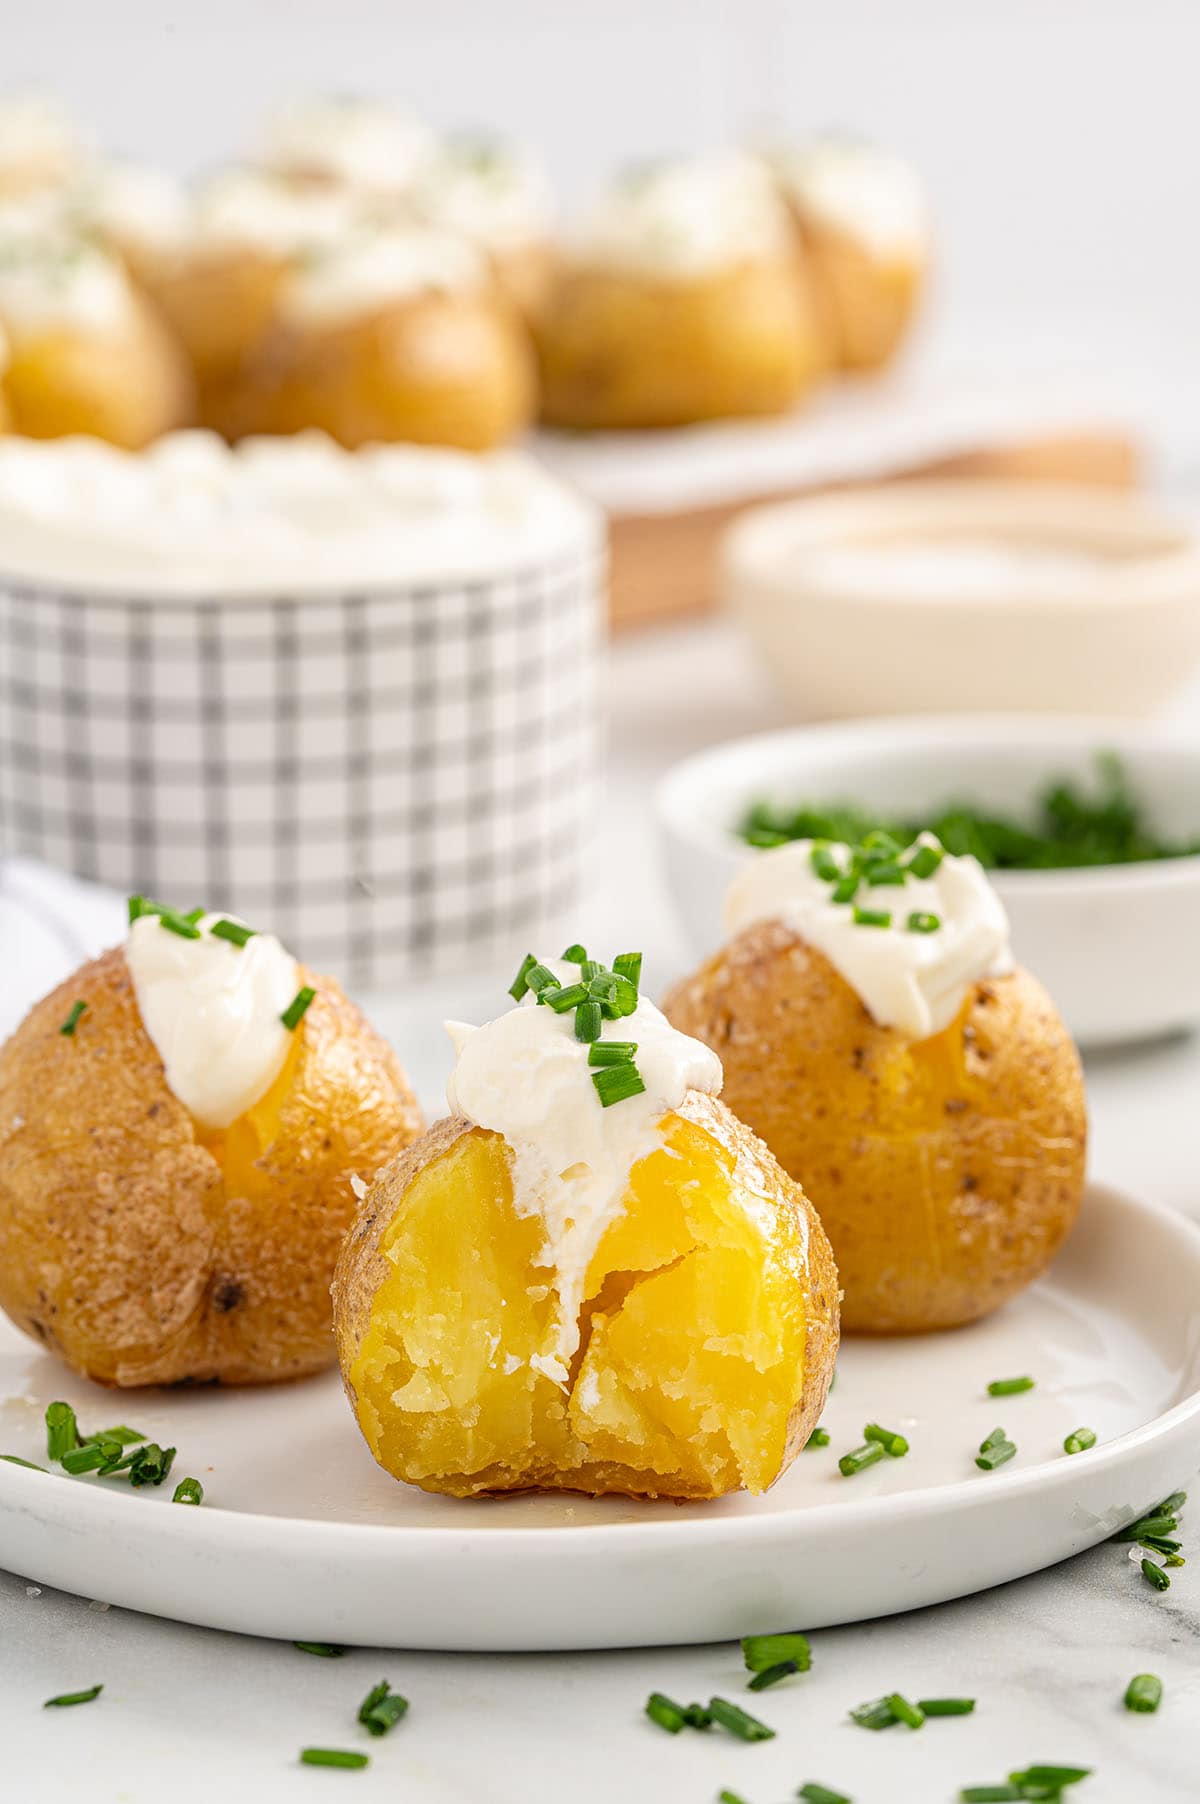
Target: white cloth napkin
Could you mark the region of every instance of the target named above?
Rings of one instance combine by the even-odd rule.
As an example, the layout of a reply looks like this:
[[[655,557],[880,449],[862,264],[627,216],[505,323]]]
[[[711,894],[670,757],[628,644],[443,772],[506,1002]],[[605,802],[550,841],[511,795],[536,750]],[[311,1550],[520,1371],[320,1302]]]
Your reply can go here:
[[[0,859],[0,1038],[9,1035],[31,1006],[86,960],[124,938],[126,909],[124,900],[109,890],[82,881],[34,861],[13,857]]]

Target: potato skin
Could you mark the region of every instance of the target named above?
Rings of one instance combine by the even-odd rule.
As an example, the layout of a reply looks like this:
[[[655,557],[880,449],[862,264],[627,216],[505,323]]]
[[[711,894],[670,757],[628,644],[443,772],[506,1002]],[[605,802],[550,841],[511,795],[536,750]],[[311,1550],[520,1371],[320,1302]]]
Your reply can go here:
[[[12,431],[40,440],[73,435],[92,436],[129,450],[139,450],[169,430],[190,424],[194,414],[194,395],[190,371],[182,350],[152,305],[138,296],[126,325],[118,332],[102,333],[54,328],[13,345],[4,380]]]
[[[117,947],[83,968],[34,1008],[0,1052],[0,1304],[13,1321],[88,1378],[114,1386],[217,1381],[238,1384],[295,1378],[318,1371],[335,1359],[328,1286],[338,1247],[357,1207],[350,1179],[355,1171],[366,1178],[421,1130],[418,1110],[399,1062],[332,980],[302,974],[317,993],[297,1032],[274,1130],[231,1195],[218,1159],[199,1138],[192,1117],[167,1086],[159,1055],[143,1026],[124,953]],[[58,1031],[76,998],[88,1003],[72,1038]]]
[[[839,1342],[839,1280],[828,1239],[806,1194],[777,1163],[766,1146],[718,1099],[692,1091],[677,1113],[712,1135],[740,1163],[745,1160],[754,1176],[755,1194],[770,1197],[777,1215],[777,1233],[789,1248],[806,1296],[804,1387],[789,1417],[785,1450],[774,1480],[781,1476],[807,1442],[826,1404]],[[341,1246],[333,1286],[335,1332],[344,1385],[352,1409],[359,1420],[359,1401],[349,1375],[370,1322],[374,1300],[389,1270],[379,1246],[417,1174],[451,1149],[463,1135],[482,1132],[464,1118],[446,1118],[437,1122],[381,1172],[361,1202],[357,1220]],[[570,1472],[556,1472],[546,1466],[530,1471],[524,1483],[498,1485],[485,1474],[461,1474],[461,1483],[449,1478],[430,1488],[465,1497],[494,1497],[520,1490],[567,1490],[589,1495],[625,1495],[635,1499],[707,1500],[719,1494],[664,1481],[658,1489],[631,1489],[622,1469],[595,1460]]]
[[[842,1323],[849,1333],[892,1334],[948,1328],[985,1316],[1027,1286],[1048,1264],[1074,1222],[1083,1192],[1087,1113],[1079,1055],[1042,986],[1023,970],[975,984],[957,1020],[942,1033],[920,1043],[879,1024],[828,960],[778,921],[750,926],[668,995],[663,1006],[673,1025],[709,1043],[725,1064],[725,1100],[761,1136],[789,1172],[803,1182],[830,1236],[844,1292]]]

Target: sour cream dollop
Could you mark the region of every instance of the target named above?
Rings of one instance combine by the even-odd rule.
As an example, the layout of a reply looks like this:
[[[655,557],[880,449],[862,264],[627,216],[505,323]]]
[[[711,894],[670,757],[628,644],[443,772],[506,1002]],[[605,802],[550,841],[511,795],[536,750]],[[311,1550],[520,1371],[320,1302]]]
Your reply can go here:
[[[641,998],[633,1015],[603,1023],[602,1039],[637,1042],[636,1062],[645,1092],[603,1108],[592,1079],[588,1046],[575,1039],[573,1012],[560,1014],[527,998],[519,1005],[481,1028],[446,1023],[458,1057],[446,1091],[451,1112],[504,1137],[512,1150],[514,1205],[519,1215],[541,1217],[546,1239],[539,1263],[551,1273],[558,1300],[558,1331],[553,1354],[541,1356],[540,1368],[557,1383],[567,1383],[569,1362],[579,1343],[579,1318],[587,1269],[608,1225],[619,1215],[632,1166],[662,1143],[658,1124],[694,1090],[717,1096],[724,1080],[720,1060],[706,1045],[675,1030],[653,1003]],[[578,974],[570,965],[551,965],[565,984]]]
[[[431,129],[420,120],[384,102],[353,96],[317,96],[297,99],[278,112],[269,124],[264,155],[269,167],[294,176],[340,182],[349,186],[393,194],[405,191],[435,152],[435,139]]]
[[[789,254],[788,216],[764,165],[741,153],[724,153],[691,159],[677,159],[632,169],[616,181],[599,205],[574,252],[581,263],[670,279],[692,279],[746,263],[773,260]]]
[[[928,208],[918,176],[903,160],[881,147],[849,135],[826,134],[794,149],[777,152],[770,160],[784,188],[801,214],[852,238],[879,257],[917,257],[923,254],[929,235]]]
[[[157,915],[143,915],[133,922],[124,948],[142,1021],[163,1062],[168,1087],[203,1127],[223,1130],[260,1100],[280,1073],[294,1038],[279,1018],[295,997],[300,983],[297,963],[272,934],[256,933],[241,947],[212,935],[211,928],[222,916],[209,914],[197,921],[200,937],[189,940],[163,927]]]
[[[318,327],[334,325],[425,294],[470,291],[484,286],[487,269],[478,250],[466,240],[431,227],[414,225],[357,234],[318,253],[291,277],[280,298],[281,315],[295,324]]]
[[[833,903],[832,886],[813,870],[811,839],[757,853],[732,882],[726,899],[724,923],[731,936],[758,922],[778,920],[823,954],[860,997],[877,1022],[921,1040],[951,1024],[973,983],[1012,970],[1007,916],[981,865],[974,857],[943,855],[937,869],[925,879],[909,876],[903,886],[861,887],[852,903]],[[890,926],[861,925],[854,920],[854,906],[891,914]],[[941,924],[931,932],[911,931],[907,925],[910,914],[935,915]],[[850,847],[833,845],[830,852],[841,870],[848,866]],[[942,851],[934,836],[924,833],[916,844]]]

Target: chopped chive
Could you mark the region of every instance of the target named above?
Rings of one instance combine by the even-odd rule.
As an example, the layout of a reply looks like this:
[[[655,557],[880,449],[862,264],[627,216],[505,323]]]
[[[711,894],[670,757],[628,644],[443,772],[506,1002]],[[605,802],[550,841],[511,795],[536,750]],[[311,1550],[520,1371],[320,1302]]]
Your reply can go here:
[[[907,929],[911,932],[925,934],[931,934],[940,930],[942,923],[941,917],[934,913],[925,911],[912,911],[907,918]]]
[[[877,1424],[869,1423],[864,1428],[864,1441],[879,1443],[888,1455],[894,1458],[903,1457],[909,1450],[909,1441],[899,1432],[884,1428]]]
[[[1027,1375],[1006,1379],[999,1379],[988,1382],[987,1391],[989,1396],[996,1397],[1020,1394],[1035,1388],[1035,1380]]]
[[[885,1457],[885,1449],[878,1441],[872,1441],[840,1457],[838,1464],[843,1476],[852,1476],[877,1462]]]
[[[758,1672],[748,1681],[747,1689],[754,1692],[766,1690],[785,1679],[804,1670],[796,1661],[788,1659],[779,1662]]]
[[[747,1804],[742,1797],[727,1788],[723,1788],[718,1794],[717,1804]]]
[[[285,1011],[280,1016],[281,1022],[289,1032],[294,1032],[315,997],[315,991],[310,985],[301,987]]]
[[[894,1717],[914,1730],[920,1728],[924,1722],[924,1715],[920,1708],[914,1705],[900,1693],[888,1694],[884,1701]]]
[[[1096,1432],[1088,1427],[1080,1427],[1073,1431],[1065,1439],[1063,1444],[1065,1453],[1072,1455],[1091,1448],[1096,1444]]]
[[[1165,1537],[1149,1536],[1141,1539],[1135,1544],[1149,1551],[1171,1556],[1165,1563],[1169,1565],[1186,1563],[1179,1556],[1181,1552],[1182,1543],[1175,1539]]]
[[[839,879],[830,892],[830,898],[833,903],[844,904],[851,902],[859,889],[861,881],[860,875],[854,871]]]
[[[942,847],[928,844],[924,844],[917,847],[908,860],[907,867],[911,875],[919,879],[926,879],[934,874],[944,859],[945,853]]]
[[[798,1631],[773,1634],[753,1635],[742,1638],[741,1648],[746,1669],[754,1673],[763,1672],[779,1662],[794,1662],[798,1670],[807,1671],[811,1666],[811,1648],[807,1636]]]
[[[588,999],[588,988],[580,982],[568,986],[555,989],[548,988],[542,992],[540,997],[555,1013],[565,1013]]]
[[[949,1698],[918,1699],[918,1707],[926,1718],[968,1715],[974,1712],[976,1705],[976,1700],[972,1698]]]
[[[636,990],[640,985],[643,956],[641,952],[620,954],[613,961],[612,968],[615,974],[633,985]]]
[[[193,909],[182,914],[181,918],[189,924],[194,925],[198,924],[203,918],[206,912],[205,908],[201,906]]]
[[[852,919],[856,925],[880,928],[890,928],[892,921],[892,915],[888,911],[865,908],[857,905],[853,909]]]
[[[621,1019],[633,1014],[638,1007],[639,995],[637,987],[629,979],[618,974],[614,978],[612,992],[603,1006],[613,1018]]]
[[[1090,1775],[1092,1769],[1044,1764],[1034,1764],[1027,1768],[1009,1774],[1010,1782],[1022,1788],[1043,1787],[1060,1790],[1065,1786],[1077,1783]]]
[[[870,865],[865,873],[868,887],[888,886],[903,887],[906,880],[905,873],[898,864],[891,862]]]
[[[1160,1591],[1164,1591],[1169,1588],[1171,1582],[1167,1572],[1149,1557],[1144,1557],[1140,1563],[1142,1575],[1152,1587]]]
[[[99,1696],[103,1689],[103,1684],[97,1684],[89,1688],[71,1693],[57,1695],[44,1701],[43,1708],[60,1707],[68,1707],[92,1701]]]
[[[325,1658],[341,1658],[348,1652],[345,1646],[316,1641],[302,1641],[298,1640],[293,1642],[293,1646],[298,1650],[314,1656]]]
[[[980,1452],[975,1461],[977,1467],[985,1471],[992,1471],[1013,1458],[1018,1450],[1012,1441],[1005,1440],[988,1447]]]
[[[1014,1784],[1000,1784],[998,1785],[970,1786],[960,1790],[959,1795],[960,1804],[1010,1804],[1021,1799],[1022,1794]]]
[[[0,1460],[14,1465],[41,1472],[47,1472],[47,1468],[13,1454],[0,1454]]]
[[[135,1430],[125,1425],[118,1425],[98,1431],[83,1438],[85,1442],[116,1441],[126,1446],[144,1441],[146,1437],[142,1431]]]
[[[74,1037],[77,1025],[89,1006],[86,1000],[77,1000],[73,1004],[69,1013],[59,1029],[60,1035],[67,1037]]]
[[[699,1730],[706,1730],[710,1728],[713,1720],[711,1712],[704,1706],[694,1701],[684,1708],[684,1719],[687,1726]]]
[[[128,917],[130,925],[139,918],[145,915],[157,914],[158,910],[157,905],[147,897],[140,895],[133,895],[128,898]]]
[[[829,1432],[821,1426],[814,1428],[805,1445],[805,1450],[827,1447],[830,1443],[831,1437]]]
[[[1131,1679],[1124,1695],[1124,1705],[1126,1709],[1136,1713],[1155,1713],[1161,1703],[1163,1688],[1162,1681],[1154,1674],[1138,1674]]]
[[[812,870],[822,880],[829,883],[836,882],[842,875],[841,867],[827,843],[823,842],[815,842],[810,851],[809,859]]]
[[[369,1766],[370,1756],[360,1752],[310,1747],[302,1750],[299,1757],[300,1763],[312,1766],[360,1770]]]
[[[632,1062],[638,1049],[636,1042],[610,1040],[593,1042],[589,1050],[588,1065],[594,1068],[626,1064]]]
[[[221,918],[213,924],[209,930],[210,936],[227,941],[239,948],[243,948],[249,939],[256,936],[256,930],[248,927],[241,923],[225,918]]]
[[[200,930],[193,921],[172,909],[160,908],[155,911],[161,927],[185,939],[196,940],[202,938]]]
[[[606,974],[606,968],[601,961],[586,959],[581,962],[580,970],[581,980],[590,983],[595,977]]]
[[[898,1719],[892,1711],[889,1701],[884,1697],[856,1707],[849,1712],[851,1719],[859,1726],[875,1731],[879,1731],[896,1726]]]
[[[575,1036],[578,1041],[585,1043],[593,1043],[599,1040],[603,1022],[602,1011],[599,1003],[589,999],[578,1006],[575,1013]]]
[[[796,1796],[806,1804],[853,1804],[852,1800],[846,1795],[835,1791],[816,1782],[808,1781],[799,1790]]]
[[[1111,1537],[1114,1542],[1135,1542],[1147,1536],[1170,1535],[1179,1524],[1175,1515],[1155,1514],[1143,1517]]]
[[[527,981],[528,974],[538,962],[534,954],[530,953],[525,956],[508,992],[515,1001],[520,1001],[526,993],[529,987]]]
[[[1171,1494],[1155,1506],[1153,1513],[1159,1515],[1180,1515],[1187,1501],[1187,1493],[1183,1491],[1178,1491]]]
[[[407,1699],[400,1694],[392,1692],[388,1681],[384,1680],[371,1689],[363,1701],[358,1712],[358,1721],[374,1736],[378,1737],[387,1733],[406,1713],[409,1707]]]
[[[673,1734],[677,1734],[686,1726],[686,1715],[684,1707],[660,1692],[652,1692],[645,1705],[645,1714],[660,1727]]]
[[[64,1454],[77,1448],[80,1444],[75,1413],[71,1405],[61,1399],[49,1403],[45,1412],[45,1423],[47,1431],[47,1455],[52,1460],[61,1460]]]
[[[983,1453],[994,1447],[1003,1443],[1008,1439],[1006,1432],[1002,1427],[997,1427],[990,1433],[980,1445],[979,1451]]]
[[[151,1442],[135,1451],[130,1468],[130,1481],[134,1489],[145,1485],[160,1486],[169,1474],[177,1451],[175,1447],[162,1448],[156,1443]]]
[[[115,1442],[89,1442],[68,1450],[62,1454],[60,1460],[63,1470],[73,1475],[79,1475],[105,1467],[121,1457],[122,1450],[120,1444]]]
[[[588,960],[585,948],[580,943],[574,943],[562,953],[562,961],[581,965]]]
[[[202,1505],[203,1500],[203,1487],[200,1481],[190,1477],[186,1477],[177,1484],[172,1499],[173,1503],[196,1506]]]
[[[736,1705],[721,1697],[711,1697],[707,1706],[713,1720],[739,1739],[749,1742],[759,1742],[774,1738],[776,1732],[768,1726]]]
[[[863,848],[867,853],[884,854],[890,857],[898,856],[903,849],[902,844],[896,837],[884,830],[876,828],[867,832],[861,842]]]
[[[543,963],[535,962],[526,974],[526,986],[537,995],[540,1001],[546,991],[562,987],[560,981],[553,971]]]
[[[606,1108],[645,1091],[645,1084],[635,1065],[622,1064],[599,1069],[592,1072],[592,1080],[602,1106]]]

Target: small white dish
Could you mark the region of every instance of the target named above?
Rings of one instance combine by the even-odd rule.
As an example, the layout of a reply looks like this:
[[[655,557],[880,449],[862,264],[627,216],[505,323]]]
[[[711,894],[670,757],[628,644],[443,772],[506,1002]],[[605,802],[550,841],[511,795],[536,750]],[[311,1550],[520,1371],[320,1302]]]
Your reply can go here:
[[[766,505],[746,513],[731,527],[724,542],[722,588],[729,608],[744,626],[784,695],[803,719],[922,712],[1010,710],[1147,715],[1177,693],[1200,660],[1200,544],[1192,527],[1142,496],[1069,485],[960,483],[906,484]]]
[[[161,1391],[119,1397],[76,1378],[6,1324],[0,1335],[0,1451],[45,1461],[44,1405],[65,1396],[92,1429],[118,1416],[179,1450],[173,1477],[197,1475],[207,1493],[200,1509],[171,1506],[171,1486],[132,1493],[120,1483],[35,1472],[0,1462],[0,1566],[32,1580],[145,1612],[238,1632],[376,1646],[528,1651],[710,1642],[762,1629],[810,1628],[877,1617],[974,1592],[1048,1566],[1103,1540],[1190,1479],[1200,1461],[1200,1351],[1192,1328],[1200,1279],[1200,1230],[1180,1216],[1101,1188],[1088,1194],[1078,1227],[1050,1274],[996,1317],[953,1334],[845,1344],[825,1415],[831,1445],[802,1452],[770,1494],[681,1507],[550,1495],[464,1502],[427,1495],[392,1482],[370,1461],[335,1378],[248,1390]],[[860,1443],[867,1420],[904,1431],[912,1451],[846,1480],[837,1456]],[[993,1474],[975,1468],[976,1448],[998,1423],[1016,1440],[1018,1456]],[[986,1395],[990,1379],[1033,1375],[1035,1390],[998,1400]],[[1066,1456],[1064,1437],[1084,1425],[1099,1437],[1090,1452]],[[1114,1546],[1113,1573],[1140,1587],[1145,1581]]]
[[[847,801],[915,817],[959,799],[1018,814],[1026,811],[1047,782],[1062,775],[1093,784],[1097,751],[1114,750],[1157,829],[1182,841],[1200,837],[1200,745],[1112,720],[1034,719],[1018,716],[971,719],[953,717],[881,720],[785,730],[719,745],[674,766],[658,788],[657,805],[669,885],[696,954],[708,954],[722,942],[722,906],[731,876],[755,853],[737,834],[738,824],[755,801],[794,806]],[[1044,982],[1077,1040],[1094,1045],[1143,1038],[1200,1021],[1200,855],[1138,864],[1055,871],[1000,871],[992,878],[1009,914],[1015,956]]]

